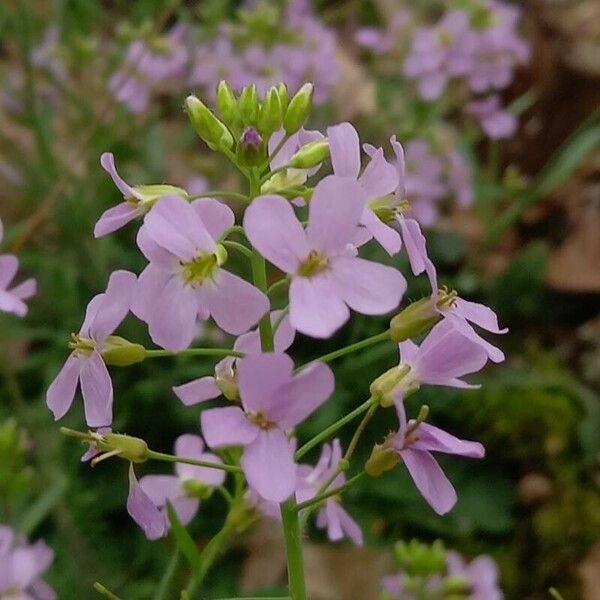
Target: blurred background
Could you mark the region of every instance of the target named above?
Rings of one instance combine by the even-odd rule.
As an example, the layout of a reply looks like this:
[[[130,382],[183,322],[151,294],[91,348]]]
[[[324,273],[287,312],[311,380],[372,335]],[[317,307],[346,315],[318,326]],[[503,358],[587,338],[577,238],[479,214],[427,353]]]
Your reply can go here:
[[[92,469],[79,461],[81,447],[60,435],[44,400],[45,391],[66,357],[69,333],[78,331],[87,301],[105,288],[109,272],[120,267],[139,273],[145,264],[135,245],[135,227],[95,241],[92,232],[99,215],[121,197],[99,162],[101,152],[113,151],[120,174],[131,184],[170,183],[195,194],[207,189],[240,190],[241,182],[223,158],[208,152],[188,124],[181,104],[190,91],[211,103],[218,80],[229,79],[236,88],[255,82],[260,93],[281,80],[294,92],[307,79],[315,83],[315,107],[310,129],[351,119],[363,140],[381,146],[395,133],[407,151],[407,195],[425,232],[442,283],[494,308],[510,333],[497,340],[508,358],[475,378],[483,388],[467,392],[437,388],[420,390],[414,402],[430,404],[435,422],[459,436],[485,443],[486,460],[442,462],[460,495],[456,508],[444,519],[434,514],[399,469],[346,494],[346,506],[364,529],[367,549],[327,544],[321,531],[311,530],[306,567],[314,597],[345,600],[378,598],[380,577],[393,571],[389,547],[399,539],[441,540],[467,556],[488,553],[498,562],[506,598],[538,600],[554,585],[566,599],[600,599],[600,316],[600,3],[594,0],[535,0],[511,4],[471,0],[382,0],[241,2],[222,0],[7,0],[0,6],[0,216],[6,228],[2,251],[19,255],[22,276],[35,276],[39,289],[24,320],[0,312],[0,519],[33,539],[44,538],[57,554],[46,578],[61,598],[94,598],[91,584],[98,580],[127,600],[151,598],[172,552],[171,539],[149,543],[125,512],[127,465],[115,460]],[[212,364],[194,358],[112,370],[115,391],[115,429],[145,438],[153,448],[169,452],[178,434],[197,431],[199,407],[183,408],[169,388],[212,370]],[[215,597],[258,590],[281,591],[285,568],[277,527],[262,522],[238,542],[208,578]],[[362,400],[370,382],[398,359],[389,346],[343,359],[336,364],[337,395],[303,427],[302,435],[311,436]],[[452,10],[466,11],[476,31],[489,31],[502,21],[506,26],[485,52],[487,71],[472,76],[426,72],[443,61],[444,40],[456,33],[446,19]],[[351,324],[324,344],[299,336],[291,352],[301,361],[382,331],[387,321],[354,317]],[[217,498],[210,499],[190,529],[200,546],[220,528],[224,512]],[[382,413],[361,442],[362,457],[394,425],[392,415]],[[130,317],[121,329],[123,337],[151,345],[142,324]],[[80,401],[61,424],[82,429],[84,421]],[[408,298],[416,300],[427,293],[426,283],[411,277]],[[208,326],[203,344],[232,344]],[[404,258],[389,259],[374,247],[367,250],[409,272]]]

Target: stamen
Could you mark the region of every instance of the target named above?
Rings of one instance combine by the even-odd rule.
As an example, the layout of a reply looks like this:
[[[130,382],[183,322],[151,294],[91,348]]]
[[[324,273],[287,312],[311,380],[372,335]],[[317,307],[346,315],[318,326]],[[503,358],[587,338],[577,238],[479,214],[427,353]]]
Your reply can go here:
[[[328,268],[329,262],[327,257],[318,253],[317,251],[311,250],[307,258],[300,266],[298,270],[298,275],[304,277],[309,277],[323,271]]]

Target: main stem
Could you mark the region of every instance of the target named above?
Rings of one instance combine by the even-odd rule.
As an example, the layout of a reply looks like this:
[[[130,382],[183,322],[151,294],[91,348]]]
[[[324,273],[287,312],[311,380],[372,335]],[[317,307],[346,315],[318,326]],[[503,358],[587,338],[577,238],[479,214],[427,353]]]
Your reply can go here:
[[[296,508],[297,504],[294,494],[289,499],[280,505],[285,544],[288,575],[288,587],[291,600],[307,600],[306,590],[299,518]],[[254,249],[252,259],[253,284],[266,294],[268,290],[265,259]],[[259,329],[261,344],[262,352],[272,352],[274,348],[273,333],[269,312],[259,321]],[[259,176],[253,172],[250,177],[250,198],[252,199],[260,193],[260,185]]]

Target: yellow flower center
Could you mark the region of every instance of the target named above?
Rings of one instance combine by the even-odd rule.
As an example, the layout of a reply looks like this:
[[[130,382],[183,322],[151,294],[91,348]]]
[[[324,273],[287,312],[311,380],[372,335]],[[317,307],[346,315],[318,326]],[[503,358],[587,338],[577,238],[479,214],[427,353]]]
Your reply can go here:
[[[314,250],[311,250],[307,258],[300,266],[298,270],[298,275],[304,277],[310,277],[328,268],[329,261],[327,257]]]

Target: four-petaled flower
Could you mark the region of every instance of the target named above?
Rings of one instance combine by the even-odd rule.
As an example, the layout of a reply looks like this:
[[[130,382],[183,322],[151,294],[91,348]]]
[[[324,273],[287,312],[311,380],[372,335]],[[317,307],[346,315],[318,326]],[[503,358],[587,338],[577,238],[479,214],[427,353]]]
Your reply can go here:
[[[110,425],[112,421],[113,390],[110,376],[101,354],[108,338],[123,320],[129,311],[136,280],[135,275],[127,271],[120,270],[114,272],[110,277],[106,292],[95,296],[88,305],[84,321],[78,334],[73,336],[72,341],[69,345],[73,350],[65,364],[48,389],[46,401],[56,420],[62,418],[71,407],[78,382],[80,383],[83,396],[86,421],[90,427],[102,427]]]
[[[288,355],[279,353],[267,353],[258,355],[251,355],[237,361],[238,383],[242,407],[235,406],[205,410],[201,414],[201,428],[206,442],[213,448],[241,445],[244,449],[241,464],[249,484],[266,500],[281,502],[287,499],[296,489],[297,466],[294,460],[295,439],[289,439],[285,432],[303,421],[328,399],[334,388],[334,377],[329,367],[322,363],[312,363],[297,374],[293,374],[293,361]]]
[[[289,296],[291,324],[296,330],[314,337],[325,338],[330,336],[346,322],[350,315],[349,307],[363,314],[374,315],[384,314],[397,307],[406,288],[406,280],[396,269],[357,257],[354,243],[365,205],[365,197],[361,185],[352,179],[333,175],[325,178],[316,186],[309,208],[309,222],[305,231],[288,202],[280,196],[262,196],[254,200],[245,213],[244,223],[248,239],[259,252],[276,266],[291,276]]]
[[[198,200],[190,203],[177,196],[164,196],[146,216],[137,238],[138,245],[150,263],[140,275],[131,311],[148,324],[151,337],[159,345],[171,351],[182,351],[190,345],[194,337],[196,319],[206,320],[211,316],[222,329],[233,334],[243,334],[269,310],[269,302],[265,294],[243,279],[221,268],[226,256],[224,248],[215,241],[234,223],[234,215],[229,207],[213,199]]]

